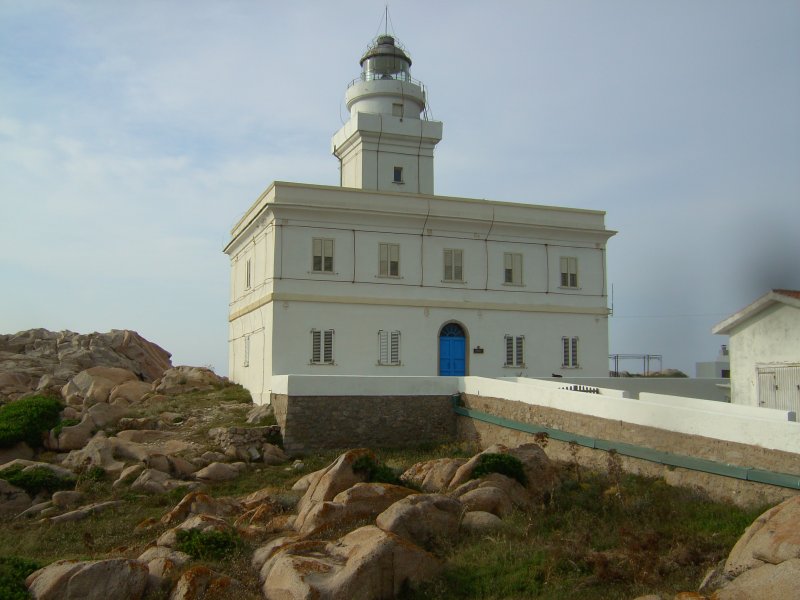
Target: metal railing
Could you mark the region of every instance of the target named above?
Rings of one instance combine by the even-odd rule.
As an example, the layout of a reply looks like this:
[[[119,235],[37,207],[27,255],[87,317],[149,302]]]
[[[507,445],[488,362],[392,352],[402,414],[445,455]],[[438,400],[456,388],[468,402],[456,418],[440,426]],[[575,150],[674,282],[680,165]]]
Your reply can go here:
[[[351,81],[347,86],[347,88],[351,87],[357,83],[371,81],[399,81],[405,83],[410,83],[420,87],[424,90],[424,86],[422,82],[412,78],[406,74],[389,74],[367,73]]]

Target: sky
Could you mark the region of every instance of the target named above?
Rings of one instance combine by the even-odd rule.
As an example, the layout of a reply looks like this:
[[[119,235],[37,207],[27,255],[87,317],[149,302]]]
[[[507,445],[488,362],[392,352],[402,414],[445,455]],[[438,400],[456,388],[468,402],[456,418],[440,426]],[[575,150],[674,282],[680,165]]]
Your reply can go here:
[[[390,2],[390,29],[412,56],[412,76],[426,83],[431,117],[444,123],[444,136],[435,153],[436,194],[607,211],[606,227],[619,232],[608,244],[608,283],[614,288],[609,352],[661,354],[664,366],[694,374],[694,362],[713,359],[728,338],[711,334],[711,327],[773,288],[800,289],[800,0],[581,0],[463,1]],[[360,73],[359,58],[383,28],[384,3],[365,1],[172,0],[106,1],[0,0],[0,334],[38,327],[82,332],[130,328],[173,353],[173,364],[206,365],[227,373],[229,261],[222,251],[234,223],[273,180],[338,185],[338,163],[330,153],[330,138],[345,119],[344,89]]]

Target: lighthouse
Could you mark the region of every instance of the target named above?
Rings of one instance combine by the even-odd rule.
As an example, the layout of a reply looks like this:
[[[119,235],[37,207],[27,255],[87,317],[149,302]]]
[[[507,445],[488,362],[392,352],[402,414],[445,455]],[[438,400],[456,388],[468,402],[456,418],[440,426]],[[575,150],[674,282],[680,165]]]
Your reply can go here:
[[[392,35],[378,36],[360,60],[361,74],[348,85],[345,98],[350,119],[332,138],[332,152],[340,160],[340,185],[347,188],[432,195],[434,191],[433,150],[442,137],[442,123],[425,118],[426,92],[422,83],[410,76],[411,58]]]

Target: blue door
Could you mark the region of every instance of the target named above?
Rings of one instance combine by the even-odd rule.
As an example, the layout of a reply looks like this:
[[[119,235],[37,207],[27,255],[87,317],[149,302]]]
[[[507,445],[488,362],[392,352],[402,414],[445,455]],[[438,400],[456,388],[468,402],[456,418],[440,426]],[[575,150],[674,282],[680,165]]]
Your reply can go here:
[[[439,337],[439,376],[463,376],[466,372],[466,338],[463,329],[457,324],[451,323],[442,328]]]

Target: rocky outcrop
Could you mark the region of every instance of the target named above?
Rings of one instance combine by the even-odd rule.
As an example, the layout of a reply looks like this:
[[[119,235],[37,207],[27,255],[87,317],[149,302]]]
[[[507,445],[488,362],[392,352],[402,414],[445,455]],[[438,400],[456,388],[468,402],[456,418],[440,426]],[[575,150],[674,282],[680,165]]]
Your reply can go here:
[[[78,561],[57,561],[31,574],[26,580],[29,592],[35,600],[138,600],[143,597],[148,579],[148,570],[144,563],[134,560],[116,559],[76,562]]]
[[[227,380],[216,375],[213,371],[204,367],[179,366],[167,369],[160,378],[154,382],[154,390],[160,394],[175,394],[196,391],[211,390],[221,387]]]
[[[390,532],[425,547],[430,547],[444,540],[452,539],[458,534],[461,515],[463,508],[460,502],[450,497],[439,494],[421,494],[407,497],[395,503],[389,507],[377,517],[376,524],[380,529]]]
[[[335,542],[299,542],[286,545],[268,558],[261,569],[264,598],[281,598],[286,600],[314,598],[346,598],[354,600],[387,599],[397,597],[404,587],[432,578],[441,569],[441,562],[435,556],[391,533],[386,532],[374,526],[366,526],[355,530]]]
[[[58,391],[80,372],[97,366],[123,369],[132,372],[136,379],[152,383],[171,367],[170,353],[131,330],[112,330],[106,333],[80,334],[68,331],[52,332],[45,329],[33,329],[12,334],[0,335],[0,398],[15,398],[38,391]]]

